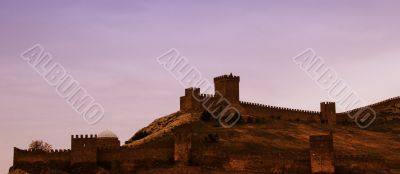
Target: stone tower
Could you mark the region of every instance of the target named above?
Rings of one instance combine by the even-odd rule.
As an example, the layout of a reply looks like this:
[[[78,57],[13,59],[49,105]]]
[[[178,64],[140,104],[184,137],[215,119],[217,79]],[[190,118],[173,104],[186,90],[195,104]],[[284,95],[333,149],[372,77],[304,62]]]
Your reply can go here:
[[[310,151],[311,173],[313,174],[335,174],[334,159],[333,137],[331,133],[328,135],[324,135],[310,136]]]
[[[180,98],[180,111],[185,112],[192,112],[199,111],[201,108],[201,104],[199,100],[200,96],[200,88],[189,88],[185,89],[185,95],[181,97]]]
[[[321,118],[320,117],[321,121],[322,124],[326,124],[332,126],[336,125],[336,113],[335,102],[322,102],[321,104],[320,102]]]
[[[71,164],[96,164],[97,160],[97,135],[87,135],[83,136],[83,135],[78,136],[78,135],[75,136],[71,135]]]
[[[214,78],[215,93],[219,92],[220,94],[230,102],[233,104],[238,104],[239,102],[239,86],[240,78],[239,76],[235,76],[231,74],[229,75],[225,75],[217,77]]]

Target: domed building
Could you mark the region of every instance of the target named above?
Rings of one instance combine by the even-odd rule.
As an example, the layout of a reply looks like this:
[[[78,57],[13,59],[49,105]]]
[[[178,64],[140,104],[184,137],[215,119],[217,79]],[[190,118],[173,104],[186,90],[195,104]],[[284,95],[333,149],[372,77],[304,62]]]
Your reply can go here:
[[[116,138],[118,139],[117,135],[113,132],[109,130],[106,130],[101,132],[96,136],[99,138]]]
[[[100,148],[119,148],[120,146],[120,142],[116,134],[109,130],[108,130],[100,132],[97,136],[97,147]]]

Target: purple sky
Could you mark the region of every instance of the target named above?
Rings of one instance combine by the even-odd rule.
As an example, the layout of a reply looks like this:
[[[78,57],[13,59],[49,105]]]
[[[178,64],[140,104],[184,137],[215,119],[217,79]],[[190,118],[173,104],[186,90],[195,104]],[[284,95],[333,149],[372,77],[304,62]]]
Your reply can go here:
[[[205,78],[211,79],[215,76],[231,72],[241,76],[241,99],[273,105],[315,110],[319,110],[319,102],[329,100],[328,94],[317,86],[309,77],[292,62],[292,58],[307,48],[313,48],[368,104],[399,95],[400,83],[397,76],[400,72],[400,34],[399,9],[400,1],[316,1],[250,1],[200,1],[196,2],[180,1],[143,1],[139,2],[125,1],[48,1],[0,1],[0,139],[0,173],[5,173],[12,164],[12,147],[26,148],[32,139],[43,139],[57,148],[70,148],[70,134],[94,134],[106,129],[114,131],[123,143],[136,131],[156,118],[173,112],[179,109],[179,96],[183,94],[183,89],[177,81],[157,63],[156,58],[171,48],[175,48],[190,60],[190,63],[199,69]],[[19,57],[20,53],[37,43],[40,43],[96,100],[104,106],[106,113],[104,119],[94,126],[89,126],[83,120],[30,66]]]

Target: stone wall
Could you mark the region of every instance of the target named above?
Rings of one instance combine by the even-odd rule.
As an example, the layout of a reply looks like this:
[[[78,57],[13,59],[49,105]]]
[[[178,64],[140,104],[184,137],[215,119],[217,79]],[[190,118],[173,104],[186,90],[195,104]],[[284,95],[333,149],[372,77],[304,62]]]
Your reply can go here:
[[[239,173],[237,172],[248,173],[310,173],[310,163],[308,155],[308,152],[296,153],[265,153],[261,152],[257,154],[238,155],[232,154],[225,154],[218,151],[212,150],[203,150],[199,149],[192,152],[192,157],[191,161],[192,165],[197,166],[210,170]]]
[[[53,150],[50,152],[46,152],[38,150],[23,150],[16,148],[14,148],[14,152],[13,167],[16,168],[22,169],[28,172],[33,173],[38,173],[44,168],[55,168],[63,170],[70,170],[71,151],[67,149]]]
[[[165,174],[172,173],[218,173],[222,174],[227,173],[283,173],[287,174],[318,173],[364,173],[372,171],[383,171],[387,169],[384,161],[380,158],[362,155],[334,155],[333,140],[331,135],[310,136],[310,150],[301,152],[269,152],[245,153],[237,154],[226,151],[221,151],[220,146],[208,146],[195,148],[191,148],[191,138],[179,136],[186,135],[190,135],[190,130],[185,129],[188,127],[178,127],[174,132],[174,138],[169,137],[162,141],[150,142],[141,146],[132,147],[102,148],[96,150],[96,157],[95,168],[101,167],[113,174],[138,173],[160,172]],[[55,150],[51,152],[35,151],[28,151],[14,148],[14,168],[24,169],[32,173],[39,173],[44,168],[52,168],[74,173],[88,174],[93,173],[93,166],[85,162],[73,165],[71,165],[72,157],[71,150]]]
[[[335,160],[333,144],[333,138],[331,134],[329,135],[324,135],[310,136],[310,155],[311,169],[311,173],[315,173],[334,174],[335,172]]]
[[[243,107],[244,111],[243,115],[250,115],[255,116],[261,119],[276,119],[288,121],[314,122],[319,122],[320,118],[320,112],[303,110],[299,109],[292,109],[288,108],[271,106],[267,105],[260,104],[247,102],[241,102],[241,107]]]

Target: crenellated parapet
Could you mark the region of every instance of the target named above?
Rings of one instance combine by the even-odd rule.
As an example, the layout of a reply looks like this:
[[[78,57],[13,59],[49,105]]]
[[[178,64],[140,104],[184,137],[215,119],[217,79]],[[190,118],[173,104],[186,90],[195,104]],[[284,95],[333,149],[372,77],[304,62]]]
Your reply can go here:
[[[21,149],[15,147],[15,149],[14,147],[16,153],[21,154],[29,154],[27,153],[32,154],[34,153],[39,154],[55,154],[68,153],[72,151],[69,149],[51,149],[50,151],[46,151],[35,149],[29,149],[25,150]]]
[[[215,95],[211,94],[200,94],[201,99],[206,100],[210,99],[215,97]]]
[[[398,103],[400,103],[400,96],[396,96],[398,97],[393,97],[379,102],[375,103],[365,106],[353,109],[340,113],[340,114],[344,114],[356,112],[360,110],[360,109],[367,108],[375,108],[386,105],[389,105],[393,103],[393,104]]]
[[[380,105],[386,103],[395,101],[400,100],[400,96],[396,96],[398,97],[394,97],[378,102],[370,105],[368,106],[373,106]]]
[[[232,73],[228,75],[224,75],[218,76],[214,78],[214,83],[215,81],[224,80],[235,80],[240,81],[240,76],[231,75],[233,74]]]
[[[243,109],[246,115],[252,115],[259,118],[268,118],[284,120],[289,121],[295,121],[312,122],[316,122],[319,120],[320,116],[320,112],[316,111],[305,110],[299,109],[295,109],[283,107],[274,106],[256,103],[242,101],[241,100],[240,105]]]
[[[282,107],[275,106],[262,104],[250,102],[240,101],[240,104],[243,105],[247,106],[251,108],[259,108],[267,110],[278,110],[284,112],[296,112],[308,114],[319,114],[321,113],[317,111],[305,110],[301,109],[297,109]]]
[[[97,137],[97,135],[95,134],[84,134],[86,135],[80,134],[82,135],[71,135],[71,139],[96,139]]]

